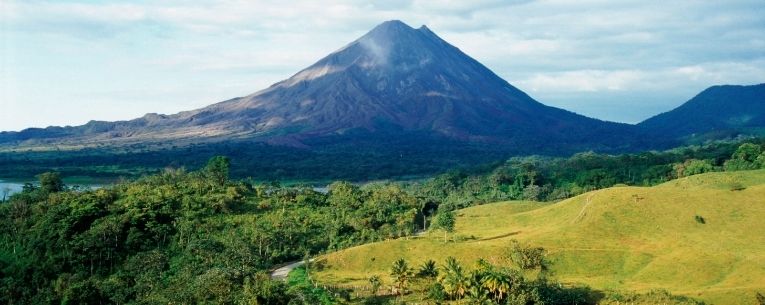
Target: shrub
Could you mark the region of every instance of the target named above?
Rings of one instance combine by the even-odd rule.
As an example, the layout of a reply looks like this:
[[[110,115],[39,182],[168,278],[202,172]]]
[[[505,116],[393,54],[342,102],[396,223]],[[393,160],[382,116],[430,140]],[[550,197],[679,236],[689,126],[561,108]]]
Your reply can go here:
[[[734,182],[730,184],[730,190],[733,191],[740,191],[746,189],[746,188],[742,183],[738,182]]]
[[[370,285],[371,291],[373,295],[377,295],[377,293],[382,285],[382,282],[379,276],[375,275],[369,278],[368,281]]]
[[[698,215],[695,215],[694,219],[695,219],[697,223],[701,224],[705,224],[705,220],[702,216]]]
[[[664,290],[652,290],[645,293],[635,293],[607,291],[604,297],[600,300],[598,304],[608,305],[629,304],[665,304],[688,305],[704,305],[704,302],[683,296],[674,295]]]
[[[443,286],[440,282],[435,282],[429,287],[428,292],[428,299],[435,301],[442,301],[446,300],[447,296]]]
[[[545,251],[544,248],[538,247],[533,247],[529,245],[523,246],[516,240],[512,240],[508,255],[511,261],[517,265],[520,269],[529,270],[539,268],[545,271],[546,267]]]

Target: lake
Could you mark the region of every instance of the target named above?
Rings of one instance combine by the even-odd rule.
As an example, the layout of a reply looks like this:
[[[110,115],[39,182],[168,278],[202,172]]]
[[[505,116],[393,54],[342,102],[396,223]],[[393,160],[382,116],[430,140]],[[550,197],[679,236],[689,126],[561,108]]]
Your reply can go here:
[[[2,199],[4,195],[9,196],[13,194],[21,191],[23,186],[23,183],[11,182],[0,180],[0,199]]]
[[[0,180],[0,201],[5,193],[7,197],[8,196],[22,191],[23,185],[28,181],[14,181]],[[103,186],[103,184],[95,183],[74,183],[70,184],[65,181],[65,185],[70,186],[78,185],[82,188],[88,188],[95,189],[99,188]],[[30,183],[36,184],[36,181]]]

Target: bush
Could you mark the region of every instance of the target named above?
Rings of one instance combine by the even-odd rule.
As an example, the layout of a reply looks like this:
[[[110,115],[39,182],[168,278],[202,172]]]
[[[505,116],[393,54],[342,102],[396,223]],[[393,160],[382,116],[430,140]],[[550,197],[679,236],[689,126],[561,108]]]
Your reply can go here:
[[[665,304],[688,305],[703,305],[706,303],[687,297],[674,295],[664,290],[651,290],[650,292],[638,294],[634,293],[620,293],[611,291],[607,292],[604,298],[600,300],[598,304],[608,305],[629,304]]]
[[[705,224],[705,219],[701,216],[697,215],[693,218],[695,219],[697,223],[701,224]]]
[[[429,287],[428,292],[428,299],[435,301],[442,301],[446,300],[447,296],[443,286],[440,282],[435,282]]]
[[[544,248],[538,247],[533,247],[529,245],[523,246],[516,240],[512,240],[508,255],[510,260],[520,268],[525,270],[529,270],[539,268],[542,270],[546,270],[547,266]]]
[[[730,184],[730,190],[733,191],[740,191],[746,189],[746,186],[739,182],[734,182]]]

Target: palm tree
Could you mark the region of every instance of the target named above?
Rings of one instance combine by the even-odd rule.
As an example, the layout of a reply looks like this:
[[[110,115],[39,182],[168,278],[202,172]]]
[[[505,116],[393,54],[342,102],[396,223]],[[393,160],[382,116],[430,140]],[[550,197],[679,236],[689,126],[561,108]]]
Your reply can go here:
[[[449,296],[457,299],[461,299],[467,291],[468,279],[465,275],[461,265],[456,260],[454,257],[448,257],[444,268],[444,272],[440,280],[443,286],[445,291]]]
[[[480,270],[475,270],[470,273],[467,279],[468,288],[467,293],[472,304],[492,304],[489,296],[489,292],[484,286],[482,282],[486,272]]]
[[[492,271],[484,275],[482,279],[482,285],[489,291],[494,295],[494,301],[499,302],[504,298],[506,293],[508,293],[511,287],[511,280],[509,276],[500,272]]]
[[[436,264],[433,260],[428,260],[421,266],[418,272],[418,276],[423,277],[430,277],[432,278],[437,276],[438,274],[438,270]]]
[[[391,270],[391,276],[393,277],[394,281],[397,285],[399,295],[403,294],[403,292],[407,282],[408,282],[412,275],[412,272],[405,260],[402,258],[393,263]]]

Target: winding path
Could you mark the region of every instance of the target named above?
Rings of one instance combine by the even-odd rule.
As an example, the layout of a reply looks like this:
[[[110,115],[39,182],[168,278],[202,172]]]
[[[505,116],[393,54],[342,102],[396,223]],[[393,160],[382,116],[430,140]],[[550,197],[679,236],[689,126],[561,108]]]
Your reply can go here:
[[[271,279],[276,280],[286,280],[289,273],[296,268],[300,267],[300,266],[304,265],[305,261],[301,260],[300,261],[292,262],[285,265],[276,269],[271,272]],[[314,262],[314,259],[310,259],[310,262]]]
[[[289,273],[296,268],[303,266],[305,262],[302,260],[298,261],[294,261],[275,269],[270,273],[271,279],[276,280],[286,280]],[[417,232],[411,237],[415,237],[415,238],[424,236],[428,231],[423,230]],[[310,262],[314,262],[316,259],[310,259]]]
[[[586,214],[586,209],[590,206],[592,197],[599,191],[596,191],[598,190],[594,191],[586,197],[586,202],[584,206],[582,208],[580,212],[577,216],[572,222],[573,223],[575,223],[581,220]]]

